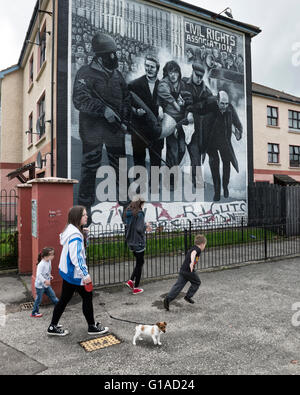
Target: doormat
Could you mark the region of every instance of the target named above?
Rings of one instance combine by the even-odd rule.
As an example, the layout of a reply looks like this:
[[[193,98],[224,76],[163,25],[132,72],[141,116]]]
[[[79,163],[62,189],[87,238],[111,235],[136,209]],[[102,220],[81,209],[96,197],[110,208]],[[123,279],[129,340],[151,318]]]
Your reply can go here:
[[[104,336],[86,341],[84,341],[79,343],[81,347],[83,347],[86,352],[91,352],[117,345],[122,343],[122,341],[112,334],[110,334]]]

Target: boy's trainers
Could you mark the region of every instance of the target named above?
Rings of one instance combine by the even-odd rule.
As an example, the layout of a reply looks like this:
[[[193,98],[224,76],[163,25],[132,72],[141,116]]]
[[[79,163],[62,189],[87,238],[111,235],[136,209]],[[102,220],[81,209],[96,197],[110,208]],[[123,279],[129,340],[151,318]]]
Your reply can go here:
[[[195,304],[194,300],[193,299],[186,296],[185,295],[184,300],[191,304]]]
[[[169,299],[166,297],[163,302],[164,306],[164,307],[168,312],[169,310]]]
[[[126,282],[126,284],[132,291],[134,288],[134,284],[132,280],[130,280]]]
[[[99,323],[95,323],[97,324],[88,327],[88,334],[91,335],[101,335],[106,333],[109,332],[109,328],[105,327],[104,327]]]
[[[143,293],[145,291],[143,289],[135,288],[133,290],[133,294],[136,295]]]
[[[64,337],[62,336],[66,336],[70,333],[66,330],[64,330],[58,327],[59,326],[50,325],[47,332],[49,336],[59,336]]]
[[[39,313],[34,313],[29,316],[32,318],[39,318],[43,317],[43,314]]]

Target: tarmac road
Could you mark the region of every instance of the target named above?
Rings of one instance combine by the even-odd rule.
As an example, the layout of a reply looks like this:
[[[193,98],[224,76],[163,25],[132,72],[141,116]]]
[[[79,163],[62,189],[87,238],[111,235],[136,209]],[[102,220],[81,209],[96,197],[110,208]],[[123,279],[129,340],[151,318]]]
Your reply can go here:
[[[16,276],[0,276],[0,316],[4,308],[7,315],[0,317],[0,372],[5,375],[10,374],[72,375],[79,374],[118,375],[168,375],[174,377],[181,375],[245,375],[300,375],[300,313],[300,286],[300,258],[257,264],[228,270],[200,273],[202,285],[195,297],[196,305],[189,305],[183,299],[184,293],[170,305],[170,313],[164,310],[162,300],[173,284],[176,278],[143,283],[145,293],[133,297],[128,288],[121,286],[96,290],[94,297],[95,316],[121,340],[122,344],[88,353],[78,343],[88,339],[86,324],[82,315],[80,298],[76,297],[63,315],[61,323],[71,332],[66,338],[52,338],[47,336],[46,331],[52,315],[53,306],[42,307],[41,311],[45,316],[41,319],[30,319],[30,311],[19,311],[19,303],[29,299],[25,284],[30,285],[30,278],[20,278]],[[149,324],[167,321],[167,333],[161,336],[162,346],[154,346],[150,338],[138,341],[136,347],[131,345],[136,325],[110,319],[106,311],[114,317]]]

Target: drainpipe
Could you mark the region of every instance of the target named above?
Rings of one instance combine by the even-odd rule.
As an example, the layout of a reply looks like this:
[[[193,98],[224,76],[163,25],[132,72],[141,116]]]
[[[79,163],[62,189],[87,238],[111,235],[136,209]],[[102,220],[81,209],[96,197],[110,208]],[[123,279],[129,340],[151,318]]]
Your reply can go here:
[[[54,77],[55,53],[55,19],[56,11],[55,13],[56,8],[55,3],[56,5],[56,0],[52,0],[53,8],[52,13],[52,57],[51,84],[51,177],[54,177],[54,88],[55,84]]]

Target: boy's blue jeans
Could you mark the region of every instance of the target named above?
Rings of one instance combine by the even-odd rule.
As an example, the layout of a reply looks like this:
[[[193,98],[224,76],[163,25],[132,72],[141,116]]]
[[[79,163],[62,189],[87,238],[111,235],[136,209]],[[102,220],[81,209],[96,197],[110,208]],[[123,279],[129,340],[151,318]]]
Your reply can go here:
[[[167,297],[170,302],[176,298],[180,293],[187,283],[190,282],[191,284],[187,292],[186,297],[191,298],[193,297],[198,290],[201,285],[201,281],[197,273],[195,272],[180,272],[179,275],[177,282],[174,285],[167,296]]]
[[[36,298],[33,309],[32,314],[40,313],[39,312],[39,307],[42,301],[42,298],[44,293],[47,295],[54,305],[56,305],[58,302],[59,301],[55,294],[55,293],[51,287],[49,286],[50,287],[36,288]]]

